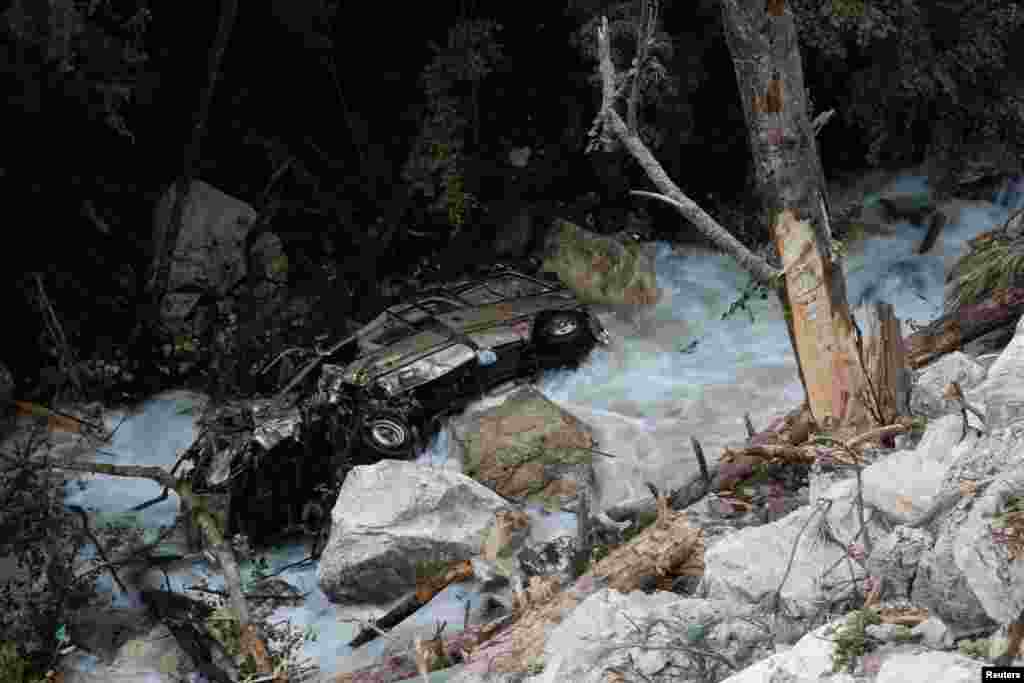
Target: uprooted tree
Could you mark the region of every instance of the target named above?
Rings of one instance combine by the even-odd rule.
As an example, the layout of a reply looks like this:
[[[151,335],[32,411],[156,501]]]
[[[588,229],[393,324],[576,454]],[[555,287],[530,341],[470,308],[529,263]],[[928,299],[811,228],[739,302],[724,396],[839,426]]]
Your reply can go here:
[[[757,183],[764,201],[771,237],[782,263],[781,270],[748,249],[678,188],[642,141],[636,126],[637,90],[629,87],[643,72],[647,44],[654,38],[657,0],[644,0],[644,17],[639,24],[636,58],[628,72],[618,73],[612,59],[607,18],[598,29],[598,53],[603,99],[592,133],[595,143],[609,147],[621,144],[640,165],[659,192],[633,191],[637,195],[668,203],[718,247],[728,253],[761,284],[777,293],[786,313],[787,324],[811,413],[819,425],[828,428],[868,426],[869,417],[878,422],[878,404],[889,404],[882,414],[893,414],[897,377],[886,378],[887,386],[873,386],[864,359],[860,334],[846,300],[844,275],[832,237],[824,177],[815,139],[816,130],[828,119],[828,111],[812,123],[809,114],[797,33],[792,13],[784,0],[722,0],[722,17],[744,107]],[[627,120],[618,112],[619,100],[626,98]],[[890,343],[900,343],[898,333]]]

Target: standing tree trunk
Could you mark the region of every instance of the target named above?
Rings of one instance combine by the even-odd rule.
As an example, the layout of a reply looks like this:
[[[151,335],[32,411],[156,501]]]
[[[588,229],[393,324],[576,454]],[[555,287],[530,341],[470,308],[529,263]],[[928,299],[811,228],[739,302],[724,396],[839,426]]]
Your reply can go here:
[[[632,192],[670,204],[718,247],[731,254],[756,280],[775,289],[787,313],[786,320],[812,417],[823,427],[862,429],[866,412],[854,408],[869,386],[864,374],[860,337],[846,300],[844,275],[833,252],[823,173],[814,138],[820,125],[809,120],[795,25],[782,0],[723,0],[723,20],[736,71],[749,131],[757,181],[765,200],[771,235],[783,263],[781,271],[747,249],[676,186],[639,137],[637,130],[626,123],[616,108],[632,73],[618,75],[612,62],[607,18],[598,29],[598,52],[603,102],[591,135],[606,147],[621,143],[634,158],[660,192]],[[643,27],[648,41],[653,23]]]
[[[855,415],[854,399],[862,393],[860,339],[846,299],[844,272],[833,254],[825,182],[808,109],[797,33],[793,16],[783,0],[722,0],[724,32],[734,65],[749,134],[757,184],[766,205],[770,234],[783,263],[789,328],[813,416],[822,426],[845,424]]]

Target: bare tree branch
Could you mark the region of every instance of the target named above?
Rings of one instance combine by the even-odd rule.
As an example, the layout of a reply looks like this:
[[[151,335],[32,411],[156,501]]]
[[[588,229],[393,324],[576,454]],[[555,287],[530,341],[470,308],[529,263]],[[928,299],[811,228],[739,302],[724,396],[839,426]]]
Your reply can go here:
[[[602,105],[596,121],[602,140],[613,139],[622,144],[639,164],[660,193],[635,191],[630,194],[652,198],[669,204],[717,246],[734,257],[739,264],[757,280],[767,285],[774,285],[775,279],[781,272],[766,261],[749,250],[698,205],[681,191],[635,132],[631,131],[613,106],[619,94],[615,87],[616,76],[614,66],[611,61],[607,18],[604,18],[598,32],[599,71],[602,83]]]

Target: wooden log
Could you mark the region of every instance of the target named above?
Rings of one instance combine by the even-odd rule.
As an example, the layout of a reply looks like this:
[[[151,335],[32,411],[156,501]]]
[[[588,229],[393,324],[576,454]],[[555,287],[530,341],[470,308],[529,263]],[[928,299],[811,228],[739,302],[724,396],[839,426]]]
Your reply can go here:
[[[915,332],[904,340],[907,364],[910,368],[917,369],[930,363],[942,355],[958,349],[967,343],[995,329],[1015,323],[1024,313],[1024,288],[1004,288],[993,291],[984,301],[977,304],[966,305],[937,319],[927,326]]]
[[[453,564],[446,572],[419,582],[415,591],[405,596],[383,616],[373,622],[377,630],[364,627],[348,645],[354,649],[379,637],[379,631],[386,632],[399,624],[429,602],[449,584],[470,579],[474,574],[471,561],[460,561]]]
[[[677,576],[702,576],[704,569],[704,541],[702,529],[689,524],[686,513],[671,510],[667,497],[661,495],[656,502],[658,520],[628,543],[615,549],[589,572],[568,587],[552,596],[541,590],[540,600],[527,599],[527,606],[512,625],[470,653],[466,659],[466,672],[515,672],[525,670],[531,661],[543,656],[545,642],[550,631],[587,597],[607,587],[623,592],[637,590],[651,579],[664,580]]]

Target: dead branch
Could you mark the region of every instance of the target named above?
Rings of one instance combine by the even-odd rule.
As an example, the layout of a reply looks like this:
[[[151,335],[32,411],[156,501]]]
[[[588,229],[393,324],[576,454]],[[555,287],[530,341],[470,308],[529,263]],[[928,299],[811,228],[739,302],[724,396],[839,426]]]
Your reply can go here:
[[[828,110],[817,115],[812,122],[812,128],[816,137],[820,133],[821,129],[832,119],[836,112],[834,108]]]
[[[943,393],[944,398],[956,401],[961,411],[962,421],[962,434],[960,439],[961,443],[967,436],[968,425],[968,412],[972,413],[981,421],[982,425],[987,427],[984,416],[978,408],[967,402],[966,397],[961,388],[958,382],[954,381],[947,385]]]
[[[749,413],[744,413],[744,422],[747,433],[748,438],[752,438],[755,436],[756,432],[750,417]]]
[[[822,499],[817,504],[814,510],[801,528],[794,540],[783,577],[773,596],[771,608],[773,613],[777,615],[781,602],[781,593],[791,571],[800,540],[805,531],[813,519],[821,512],[826,512],[831,507],[832,501],[828,499]]]
[[[734,257],[738,263],[759,281],[765,284],[772,284],[780,273],[766,261],[746,248],[730,233],[681,191],[675,184],[636,133],[629,128],[616,110],[615,103],[620,94],[615,85],[617,78],[611,56],[607,17],[603,17],[597,32],[599,67],[602,85],[602,106],[595,120],[595,127],[599,138],[609,143],[614,139],[622,144],[640,165],[660,193],[632,191],[633,195],[653,198],[671,205],[717,246]]]
[[[638,112],[640,101],[640,86],[643,69],[648,57],[650,47],[654,40],[654,36],[657,24],[658,11],[657,0],[643,0],[642,15],[636,26],[637,53],[630,71],[632,76],[631,90],[627,107],[627,120],[630,132],[638,133]]]
[[[249,608],[241,586],[241,575],[233,550],[225,535],[222,525],[209,510],[200,497],[193,493],[190,483],[183,480],[177,480],[164,469],[156,466],[116,465],[105,463],[92,463],[72,462],[52,465],[57,468],[75,471],[91,472],[113,476],[141,478],[152,480],[177,493],[185,509],[189,510],[192,524],[202,532],[208,547],[218,562],[229,594],[231,607],[238,619],[241,632],[240,640],[243,653],[254,658],[260,674],[272,674],[274,670],[265,641],[250,617]],[[282,683],[287,680],[281,675],[274,679]]]
[[[95,547],[97,552],[106,565],[113,579],[124,594],[128,595],[128,589],[122,581],[116,569],[107,556],[106,550],[92,531],[88,522],[88,517],[84,509],[76,505],[70,505],[68,509],[79,514],[81,518],[84,532]]]
[[[704,483],[706,491],[709,491],[711,487],[711,478],[706,459],[703,452],[702,446],[696,438],[691,436],[691,445],[695,456],[699,465],[702,479]]]
[[[42,313],[47,330],[58,352],[61,372],[65,377],[71,381],[79,396],[85,395],[79,372],[78,366],[74,355],[52,303],[46,293],[41,274],[35,271],[33,277],[36,284],[40,311]]]

